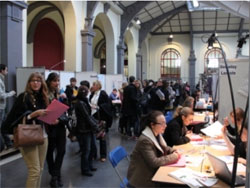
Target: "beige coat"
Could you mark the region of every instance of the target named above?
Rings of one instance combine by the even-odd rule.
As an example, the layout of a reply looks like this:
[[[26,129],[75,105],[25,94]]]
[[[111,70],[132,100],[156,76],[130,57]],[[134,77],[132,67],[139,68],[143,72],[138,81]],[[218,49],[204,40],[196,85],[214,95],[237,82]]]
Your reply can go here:
[[[160,145],[152,131],[148,126],[142,133],[142,134],[138,140],[133,152],[130,157],[130,163],[127,176],[130,184],[135,187],[156,187],[156,184],[153,182],[151,180],[153,176],[159,167],[164,165],[173,163],[178,160],[178,155],[172,152],[176,151],[175,150],[167,146],[161,134],[159,135]]]

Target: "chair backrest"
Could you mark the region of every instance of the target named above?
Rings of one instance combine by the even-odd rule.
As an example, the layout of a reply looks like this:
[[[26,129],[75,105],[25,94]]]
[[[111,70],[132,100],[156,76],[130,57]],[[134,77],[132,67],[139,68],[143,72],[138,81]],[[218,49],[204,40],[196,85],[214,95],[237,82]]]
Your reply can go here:
[[[128,155],[126,151],[122,146],[118,146],[109,153],[109,159],[113,167],[116,167],[119,162],[128,156]]]
[[[126,188],[128,184],[128,181],[126,177],[124,178],[122,178],[117,168],[116,168],[119,162],[125,158],[129,161],[128,155],[126,151],[122,146],[119,146],[117,147],[110,152],[108,156],[109,160],[114,168],[121,181],[120,186],[122,188]]]

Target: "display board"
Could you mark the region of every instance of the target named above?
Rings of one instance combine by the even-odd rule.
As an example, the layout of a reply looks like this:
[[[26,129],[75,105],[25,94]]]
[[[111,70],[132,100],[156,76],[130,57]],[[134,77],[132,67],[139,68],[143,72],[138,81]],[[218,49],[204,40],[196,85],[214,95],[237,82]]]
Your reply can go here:
[[[60,71],[59,75],[60,77],[60,90],[61,88],[64,92],[66,90],[66,86],[70,84],[70,78],[75,77],[75,72],[64,71]],[[78,86],[80,85],[80,81],[78,79],[76,85]]]
[[[102,74],[98,74],[97,77],[98,77],[98,81],[100,81],[102,85],[102,88],[101,89],[106,91],[106,75]]]
[[[116,88],[117,90],[121,88],[122,86],[123,81],[124,83],[124,78],[122,74],[117,74],[115,75],[106,75],[106,89],[105,89],[108,95],[110,95],[113,89]]]
[[[93,82],[97,80],[98,80],[98,78],[97,73],[93,71],[94,72],[90,71],[92,72],[77,72],[76,71],[75,76],[77,80],[77,83],[79,83],[84,80],[85,80],[89,81],[90,85],[91,88]]]
[[[241,107],[244,111],[246,105],[248,93],[248,82],[249,60],[248,58],[246,59],[234,59],[228,60],[228,65],[231,78],[234,96],[235,102],[235,107]],[[232,110],[232,104],[230,91],[229,86],[229,84],[224,61],[223,60],[220,64],[219,73],[219,121],[223,122],[223,118],[229,115],[229,114]]]
[[[45,68],[43,67],[21,67],[19,68],[20,67],[16,68],[16,77],[17,95],[18,95],[23,92],[25,91],[26,86],[28,79],[31,74],[31,73],[38,72],[42,74],[43,75],[45,75]]]

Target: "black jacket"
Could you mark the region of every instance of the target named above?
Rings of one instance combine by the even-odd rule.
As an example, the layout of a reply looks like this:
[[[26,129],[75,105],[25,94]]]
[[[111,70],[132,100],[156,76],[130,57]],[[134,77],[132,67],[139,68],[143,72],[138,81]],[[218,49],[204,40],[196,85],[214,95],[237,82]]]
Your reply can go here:
[[[24,92],[19,95],[12,107],[5,120],[2,124],[1,130],[3,134],[4,133],[13,134],[13,128],[19,124],[20,123],[21,123],[24,116],[27,116],[34,111],[38,110],[39,109],[46,109],[46,105],[44,100],[43,99],[42,94],[38,93],[34,93],[32,98],[30,94]],[[34,119],[37,125],[38,124],[43,124],[42,122],[36,119]],[[32,120],[27,120],[26,123],[28,124],[32,124]],[[33,105],[32,100],[34,100],[35,101]]]
[[[179,145],[184,144],[189,142],[190,140],[189,138],[184,135],[186,135],[187,129],[183,123],[181,117],[182,116],[179,116],[171,120],[168,124],[163,136],[166,141],[168,145],[168,146]]]
[[[150,109],[154,110],[158,110],[163,112],[165,111],[165,107],[168,106],[170,101],[169,100],[169,94],[167,89],[162,87],[158,87],[153,89],[150,91],[151,100],[150,98],[148,105]],[[160,99],[157,95],[156,93],[159,88],[164,95],[165,96],[165,100],[160,100]]]
[[[123,101],[122,109],[122,113],[126,116],[136,116],[138,111],[138,104],[139,100],[137,96],[137,90],[135,85],[134,84],[130,84],[124,88]]]
[[[111,127],[112,123],[113,112],[112,111],[112,103],[109,97],[105,91],[103,90],[101,90],[98,100],[97,104],[99,108],[98,112],[95,114],[94,115],[95,118],[99,120],[103,120],[106,121],[107,125],[107,127]],[[91,94],[89,98],[90,102],[92,98],[94,94],[95,93],[91,93]]]
[[[91,116],[91,108],[88,102],[88,99],[87,98],[80,100],[78,99],[75,106],[75,111],[77,119],[77,133],[81,133],[94,132],[97,130],[97,120],[93,119],[95,118]]]

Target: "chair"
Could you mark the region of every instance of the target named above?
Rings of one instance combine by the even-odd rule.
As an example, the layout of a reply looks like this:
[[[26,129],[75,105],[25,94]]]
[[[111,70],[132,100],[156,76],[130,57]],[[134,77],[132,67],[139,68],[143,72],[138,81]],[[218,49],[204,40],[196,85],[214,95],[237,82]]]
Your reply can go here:
[[[117,166],[121,160],[122,161],[124,158],[128,158],[127,159],[129,163],[129,160],[128,155],[126,151],[122,146],[119,146],[117,147],[110,152],[108,156],[109,160],[111,163],[116,172],[119,177],[121,181],[120,186],[122,188],[126,188],[128,185],[128,179],[126,177],[122,178],[117,168]]]
[[[169,111],[166,113],[165,120],[166,118],[166,123],[170,122],[173,118],[173,111]]]

